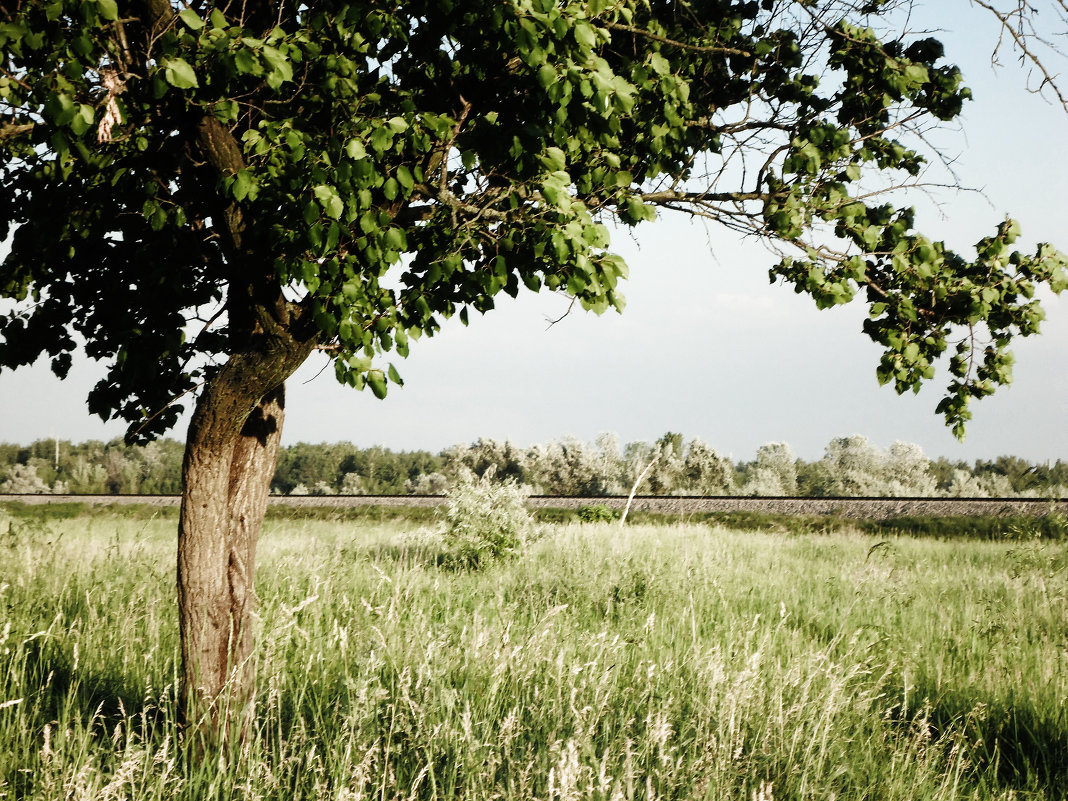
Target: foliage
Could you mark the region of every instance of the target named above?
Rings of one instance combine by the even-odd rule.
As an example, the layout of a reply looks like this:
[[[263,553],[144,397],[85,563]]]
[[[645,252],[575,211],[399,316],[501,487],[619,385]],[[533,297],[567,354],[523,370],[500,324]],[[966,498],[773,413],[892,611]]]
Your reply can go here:
[[[751,495],[790,496],[797,492],[797,459],[789,445],[784,442],[764,444],[758,448],[756,462],[747,468],[745,483],[742,488],[742,494]]]
[[[827,480],[813,494],[843,497],[890,496],[933,496],[936,492],[936,482],[930,471],[930,463],[919,447],[912,444],[895,442],[887,452],[879,449],[861,435],[834,438],[828,445],[822,463],[822,474]]]
[[[272,482],[272,491],[291,495],[296,487],[302,485],[307,488],[319,487],[320,491],[313,494],[406,494],[406,482],[417,481],[420,475],[436,472],[441,464],[441,458],[425,451],[396,452],[380,447],[360,448],[348,443],[296,444],[280,449],[277,467]]]
[[[49,487],[37,473],[36,467],[32,465],[23,465],[15,464],[0,474],[0,493],[19,494],[45,494],[51,491]],[[57,491],[62,493],[64,488],[60,485]]]
[[[894,33],[891,4],[844,0],[685,4],[478,0],[474,2],[235,4],[59,0],[5,5],[0,47],[0,239],[12,239],[0,272],[0,294],[18,303],[3,320],[0,364],[17,367],[45,356],[63,377],[80,345],[110,368],[89,397],[92,412],[129,421],[129,438],[153,437],[176,422],[182,396],[214,378],[227,356],[266,357],[252,331],[265,331],[272,342],[313,342],[333,355],[337,379],[381,396],[401,377],[387,354],[407,355],[411,340],[437,332],[445,318],[493,309],[500,292],[515,296],[522,287],[566,291],[593,312],[622,308],[626,264],[610,250],[610,223],[629,226],[680,210],[774,240],[791,252],[769,271],[825,308],[862,295],[870,310],[864,331],[884,348],[877,377],[903,393],[934,377],[934,362],[949,355],[950,383],[938,411],[962,435],[970,401],[1011,380],[1011,340],[1037,332],[1042,315],[1035,289],[1065,287],[1064,257],[1046,244],[1030,256],[1012,250],[1020,226],[1007,219],[967,257],[915,229],[913,211],[872,188],[912,184],[924,166],[923,140],[907,133],[957,117],[970,94],[937,40]]]
[[[859,488],[875,496],[1023,497],[1059,497],[1068,492],[1068,461],[1033,464],[1021,458],[1004,456],[970,464],[928,459],[917,445],[897,442],[884,451],[859,436],[835,438],[822,459],[810,463],[796,457],[786,443],[767,443],[758,449],[755,460],[736,465],[696,437],[683,445],[681,458],[661,456],[670,463],[656,475],[661,495],[793,495],[816,497],[857,493]],[[272,490],[280,494],[441,495],[465,471],[511,478],[534,493],[553,495],[584,494],[591,495],[624,495],[656,447],[656,443],[630,443],[621,447],[617,436],[606,432],[587,444],[573,438],[528,448],[488,439],[451,447],[438,454],[422,451],[393,451],[383,447],[359,448],[348,443],[298,444],[282,448]],[[179,490],[183,445],[173,440],[162,440],[143,446],[127,446],[119,441],[78,443],[41,439],[28,446],[0,444],[0,483],[14,472],[33,468],[39,481],[30,488],[40,492],[174,494]]]
[[[594,504],[596,505],[584,506],[579,508],[576,513],[577,518],[582,522],[591,523],[610,522],[619,518],[619,512],[603,504]]]
[[[872,193],[872,186],[910,184],[924,159],[902,132],[958,117],[969,93],[937,40],[884,31],[888,4],[853,0],[683,3],[531,0],[288,3],[151,0],[55,0],[0,4],[0,241],[11,242],[0,266],[0,297],[14,301],[0,320],[0,368],[48,359],[56,375],[67,376],[76,350],[107,363],[108,373],[88,395],[91,412],[128,422],[126,441],[152,440],[177,422],[183,398],[197,399],[187,436],[178,542],[182,702],[211,738],[242,730],[252,703],[251,571],[284,415],[284,383],[316,349],[331,355],[337,380],[381,397],[402,378],[388,354],[406,357],[412,340],[437,332],[446,318],[491,310],[501,292],[514,297],[520,289],[565,291],[589,311],[622,310],[627,265],[610,248],[610,222],[632,227],[668,209],[700,216],[776,241],[792,251],[769,271],[827,308],[863,292],[870,313],[863,330],[885,349],[876,376],[900,392],[919,389],[957,338],[947,391],[938,409],[961,437],[972,400],[1011,380],[1011,341],[1037,332],[1042,316],[1035,289],[1068,285],[1065,256],[1045,243],[1031,256],[1010,250],[1020,226],[1008,219],[967,258],[915,230],[913,210]],[[680,475],[682,439],[658,442],[650,487],[668,493]],[[130,487],[140,475],[117,459],[108,482]],[[296,481],[291,486],[335,493],[338,484]]]
[[[734,488],[734,467],[730,460],[722,456],[699,439],[695,437],[687,447],[683,462],[683,473],[682,486],[686,492],[702,496],[731,494]]]
[[[1033,541],[1044,540],[1063,541],[1068,540],[1068,516],[1062,507],[1051,505],[1050,513],[1043,517],[1032,520],[1023,520],[1017,521],[1008,529],[1011,537],[1018,540],[1029,540]]]
[[[75,443],[65,440],[37,440],[28,446],[0,445],[0,476],[5,470],[9,473],[19,467],[32,468],[41,483],[36,490],[28,489],[24,491],[87,494],[176,494],[181,487],[181,463],[185,446],[172,439],[164,439],[142,445],[126,445],[121,440]]]
[[[533,519],[526,507],[527,494],[513,480],[495,481],[491,474],[477,478],[470,474],[463,477],[447,491],[442,534],[446,558],[452,564],[467,568],[482,567],[488,562],[514,553],[533,537],[535,531]]]

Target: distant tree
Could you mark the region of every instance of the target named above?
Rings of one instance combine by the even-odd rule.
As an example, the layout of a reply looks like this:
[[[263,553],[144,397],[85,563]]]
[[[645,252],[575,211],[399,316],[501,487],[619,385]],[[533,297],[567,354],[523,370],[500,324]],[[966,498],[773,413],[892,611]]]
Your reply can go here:
[[[681,489],[688,494],[702,495],[719,495],[730,494],[734,489],[734,468],[730,460],[722,456],[698,438],[693,438],[686,447],[682,470]]]
[[[1042,490],[1048,486],[1048,471],[1019,457],[1011,456],[1001,456],[992,461],[977,461],[972,471],[974,476],[978,478],[985,476],[996,476],[1003,477],[1014,492],[1019,493]]]
[[[141,450],[143,476],[140,489],[144,494],[178,494],[181,490],[181,468],[184,445],[172,439],[163,439],[146,444]]]
[[[975,474],[963,469],[955,469],[951,483],[945,494],[951,497],[964,497],[987,498],[1011,497],[1017,494],[1006,476],[993,473]]]
[[[1049,479],[1049,488],[1063,496],[1068,494],[1068,462],[1059,459],[1055,464],[1050,467],[1048,471]]]
[[[612,495],[627,492],[629,487],[624,486],[625,482],[626,469],[620,437],[614,432],[603,432],[598,434],[594,441],[599,467],[606,493]]]
[[[451,483],[455,483],[460,477],[468,472],[479,478],[488,474],[500,481],[512,479],[519,484],[532,483],[530,457],[519,448],[509,441],[499,441],[487,438],[480,438],[470,445],[458,444],[446,449],[442,454],[444,462],[443,472],[449,477]]]
[[[762,444],[758,449],[755,463],[749,466],[745,483],[740,491],[745,495],[791,496],[797,493],[797,478],[796,457],[789,445],[784,442]]]
[[[183,397],[196,397],[187,438],[178,546],[182,705],[211,735],[226,734],[228,721],[248,725],[253,693],[253,564],[283,424],[283,383],[317,348],[331,355],[339,380],[382,396],[401,377],[379,357],[438,330],[444,317],[491,310],[501,292],[564,290],[594,312],[621,307],[626,264],[609,249],[609,221],[632,225],[675,210],[774,240],[791,252],[771,272],[825,308],[863,294],[870,311],[864,331],[885,349],[876,374],[901,392],[918,387],[952,347],[950,384],[938,411],[962,434],[970,402],[1009,380],[1011,341],[1038,331],[1037,285],[1065,286],[1064,257],[1047,245],[1028,255],[1011,252],[1019,226],[1006,220],[967,258],[915,230],[913,211],[877,189],[914,183],[924,164],[914,132],[958,116],[969,93],[935,38],[900,36],[889,27],[893,4],[855,0],[686,3],[523,0],[292,3],[147,0],[55,0],[0,3],[0,239],[11,239],[0,272],[0,294],[17,302],[0,327],[0,364],[14,368],[44,357],[65,377],[77,349],[108,363],[108,374],[89,394],[90,411],[128,421],[133,441],[158,435],[177,422]]]
[[[31,464],[24,464],[14,463],[0,473],[0,493],[19,494],[47,494],[52,491],[51,487],[38,475],[36,467]]]
[[[884,458],[884,486],[881,494],[892,497],[901,496],[924,497],[934,496],[937,491],[937,482],[930,469],[930,461],[918,445],[898,441],[891,445]]]
[[[929,469],[936,483],[936,487],[939,492],[948,492],[954,481],[954,476],[958,470],[970,474],[970,469],[967,463],[960,460],[952,461],[944,457],[939,457],[930,462]]]
[[[603,452],[574,437],[568,437],[542,446],[535,446],[527,451],[524,466],[528,482],[531,487],[542,493],[566,496],[599,496],[608,494],[612,486],[611,480],[604,472]]]
[[[860,435],[833,438],[826,447],[822,461],[831,479],[828,495],[845,497],[856,496],[879,496],[884,494],[886,483],[884,454],[865,437]]]
[[[405,493],[413,495],[443,495],[449,488],[450,484],[448,479],[443,473],[437,472],[419,474],[416,478],[409,478],[405,483]]]
[[[92,463],[84,456],[79,456],[70,471],[69,488],[72,493],[89,494],[101,494],[107,492],[107,486],[108,474],[104,467],[99,464]]]

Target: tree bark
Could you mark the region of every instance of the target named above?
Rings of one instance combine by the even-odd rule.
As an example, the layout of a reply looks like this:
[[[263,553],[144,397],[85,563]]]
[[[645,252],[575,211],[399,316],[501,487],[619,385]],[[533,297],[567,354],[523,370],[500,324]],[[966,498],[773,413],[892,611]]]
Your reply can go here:
[[[254,584],[255,554],[276,462],[284,415],[284,382],[310,354],[315,339],[299,340],[282,329],[258,338],[265,347],[231,356],[200,397],[190,424],[183,467],[183,489],[178,542],[178,595],[182,664],[179,697],[185,737],[200,739],[204,745],[241,742],[254,718],[255,668],[253,656],[255,595]]]

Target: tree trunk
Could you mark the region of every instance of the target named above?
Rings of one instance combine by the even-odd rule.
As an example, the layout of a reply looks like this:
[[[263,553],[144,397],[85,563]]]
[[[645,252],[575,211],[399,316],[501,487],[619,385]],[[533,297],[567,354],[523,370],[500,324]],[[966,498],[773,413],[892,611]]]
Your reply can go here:
[[[286,337],[270,337],[276,347],[232,356],[215,377],[198,402],[190,424],[183,467],[183,489],[178,542],[178,594],[182,664],[179,700],[186,738],[200,738],[204,745],[239,742],[247,733],[253,717],[255,688],[254,644],[254,567],[256,547],[274,474],[284,415],[284,381],[306,358],[315,343]]]

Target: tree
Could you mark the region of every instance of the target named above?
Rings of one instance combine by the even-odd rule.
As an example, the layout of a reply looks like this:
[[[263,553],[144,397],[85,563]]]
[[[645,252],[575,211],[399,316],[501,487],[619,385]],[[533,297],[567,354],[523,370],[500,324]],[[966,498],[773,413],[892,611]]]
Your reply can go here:
[[[884,494],[885,486],[884,454],[865,437],[861,435],[853,435],[833,438],[826,447],[823,461],[832,482],[828,493],[833,496],[846,497],[856,496],[861,497],[878,496]]]
[[[719,495],[730,494],[734,487],[734,466],[728,458],[722,456],[698,438],[694,438],[687,446],[683,466],[684,485],[687,493],[699,495]]]
[[[886,482],[886,496],[934,496],[937,490],[937,482],[931,471],[930,461],[918,445],[897,441],[892,444],[887,452],[885,460]]]
[[[16,302],[3,321],[0,364],[16,367],[46,357],[62,378],[78,349],[110,366],[87,400],[92,412],[129,421],[129,440],[149,439],[173,426],[184,398],[196,397],[185,449],[178,560],[183,706],[213,736],[244,727],[251,715],[253,564],[284,416],[284,382],[316,348],[332,354],[338,379],[382,397],[400,376],[385,354],[406,355],[413,339],[437,332],[442,318],[492,310],[498,294],[545,288],[569,293],[587,310],[622,309],[626,264],[609,249],[609,221],[628,227],[674,210],[769,238],[793,250],[770,270],[825,308],[862,294],[871,311],[864,331],[885,348],[877,376],[903,393],[933,376],[934,362],[956,344],[941,413],[962,433],[971,400],[1010,380],[1010,340],[1038,331],[1037,285],[1065,286],[1064,256],[1047,245],[1029,256],[1011,251],[1019,226],[1006,220],[967,258],[915,230],[913,212],[876,188],[914,184],[924,162],[915,132],[958,114],[969,93],[937,41],[892,33],[893,6],[881,0],[662,2],[658,0],[437,0],[298,3],[146,0],[6,0],[0,4],[0,236],[11,240],[0,274],[0,294]]]
[[[797,458],[788,444],[783,441],[763,444],[758,448],[756,461],[749,468],[747,478],[742,490],[743,495],[796,495],[798,485],[797,466]]]

